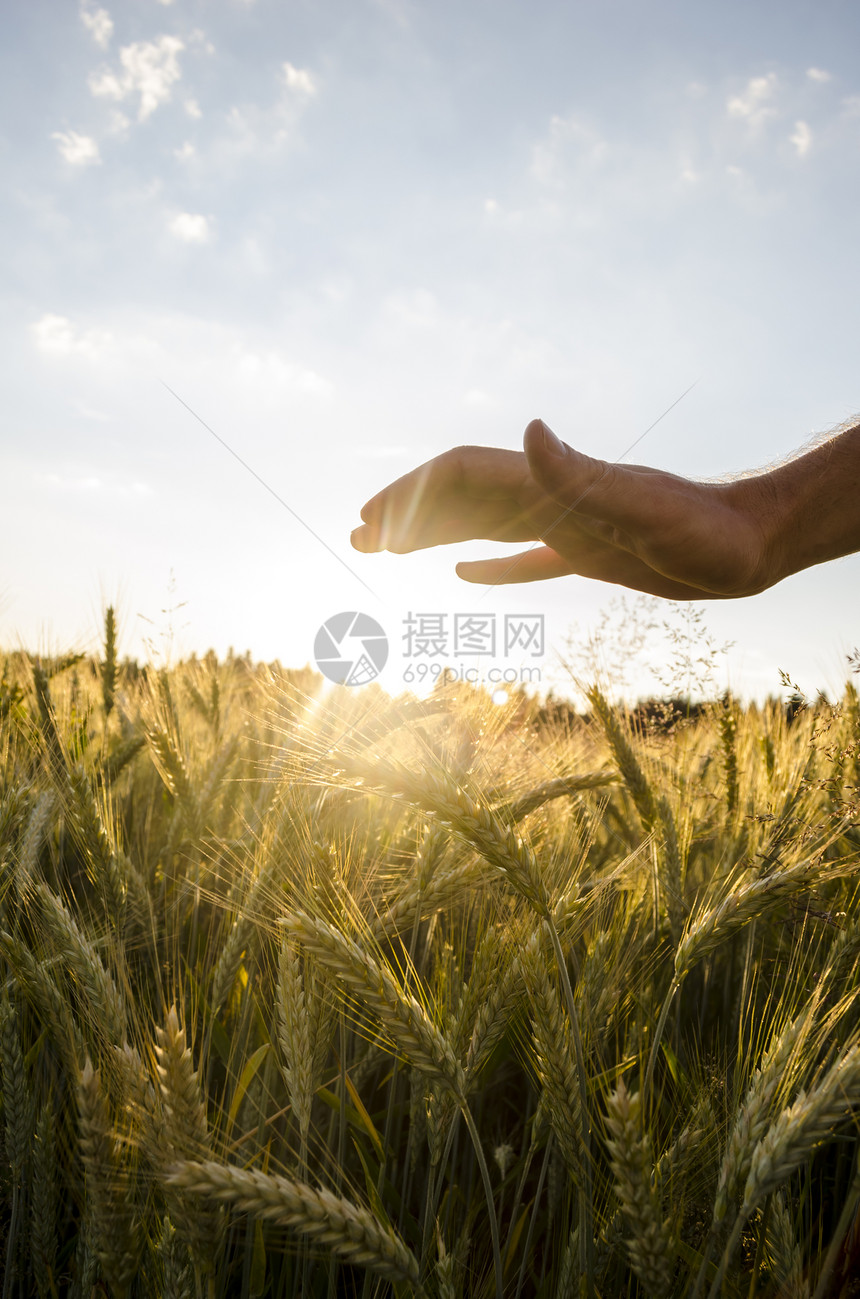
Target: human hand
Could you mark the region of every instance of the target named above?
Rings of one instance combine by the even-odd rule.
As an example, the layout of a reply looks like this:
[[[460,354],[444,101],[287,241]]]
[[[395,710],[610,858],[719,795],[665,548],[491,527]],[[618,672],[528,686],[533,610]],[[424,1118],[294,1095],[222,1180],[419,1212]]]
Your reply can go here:
[[[613,464],[589,457],[560,442],[540,420],[532,420],[524,434],[524,453],[466,445],[444,453],[386,487],[362,508],[363,525],[352,532],[352,545],[359,551],[405,553],[435,545],[475,539],[540,542],[519,554],[457,564],[457,574],[467,581],[489,585],[525,582],[572,574],[595,578],[675,600],[736,597],[758,593],[783,577],[772,521],[776,510],[766,475],[724,483],[700,483],[647,467]]]

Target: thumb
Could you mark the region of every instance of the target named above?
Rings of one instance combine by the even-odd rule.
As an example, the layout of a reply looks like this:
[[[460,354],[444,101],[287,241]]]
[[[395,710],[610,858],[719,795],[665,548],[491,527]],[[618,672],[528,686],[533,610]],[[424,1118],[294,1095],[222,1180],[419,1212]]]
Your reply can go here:
[[[642,493],[643,480],[628,469],[581,453],[559,440],[541,419],[530,421],[525,431],[524,449],[531,475],[547,495],[565,508],[620,527],[646,526],[653,521],[647,493]]]

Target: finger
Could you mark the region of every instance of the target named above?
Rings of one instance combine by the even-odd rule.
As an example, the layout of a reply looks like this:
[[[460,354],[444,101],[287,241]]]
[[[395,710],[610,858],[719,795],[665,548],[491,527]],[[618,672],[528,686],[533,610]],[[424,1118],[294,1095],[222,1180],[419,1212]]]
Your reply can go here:
[[[711,591],[666,577],[630,553],[616,549],[610,550],[601,545],[590,547],[586,544],[575,559],[561,555],[548,546],[541,546],[510,556],[477,561],[462,562],[456,566],[457,575],[466,581],[492,586],[536,581],[565,576],[577,576],[601,581],[669,599],[681,601],[721,598]]]
[[[436,545],[477,538],[512,540],[527,540],[536,536],[520,498],[527,495],[531,500],[538,491],[530,478],[524,454],[495,448],[460,447],[441,455],[391,484],[365,504],[360,513],[365,524],[353,533],[353,546],[366,552],[384,550],[401,553]]]
[[[514,555],[475,561],[464,561],[456,565],[457,575],[466,581],[487,585],[500,585],[544,580],[569,574],[571,570],[569,562],[547,546],[537,546],[531,549]]]
[[[384,549],[381,529],[369,524],[363,524],[352,531],[350,538],[353,548],[363,553],[376,553]]]
[[[528,471],[523,453],[498,448],[463,446],[445,452],[392,482],[368,501],[361,509],[361,518],[366,523],[381,525],[386,516],[404,517],[430,503],[435,498],[457,491],[490,499],[517,495],[528,478]]]
[[[524,448],[530,471],[543,490],[567,511],[581,511],[634,534],[646,533],[666,522],[666,509],[674,500],[673,482],[682,483],[671,476],[618,465],[584,455],[559,440],[541,420],[534,420],[527,427],[524,437]]]

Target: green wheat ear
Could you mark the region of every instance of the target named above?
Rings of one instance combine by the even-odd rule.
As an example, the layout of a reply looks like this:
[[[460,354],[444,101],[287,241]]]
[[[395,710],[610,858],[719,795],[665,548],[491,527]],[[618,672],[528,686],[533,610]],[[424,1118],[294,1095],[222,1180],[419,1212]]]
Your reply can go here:
[[[117,633],[115,613],[113,606],[108,606],[105,613],[105,626],[104,657],[101,670],[102,698],[106,722],[114,706],[117,677]]]

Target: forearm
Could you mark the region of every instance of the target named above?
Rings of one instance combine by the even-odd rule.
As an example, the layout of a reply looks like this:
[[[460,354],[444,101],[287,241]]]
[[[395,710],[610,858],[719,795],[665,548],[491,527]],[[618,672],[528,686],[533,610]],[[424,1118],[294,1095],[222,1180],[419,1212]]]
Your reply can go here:
[[[762,517],[767,536],[775,582],[802,569],[860,551],[860,422],[855,422],[805,453],[765,474],[746,480]]]

